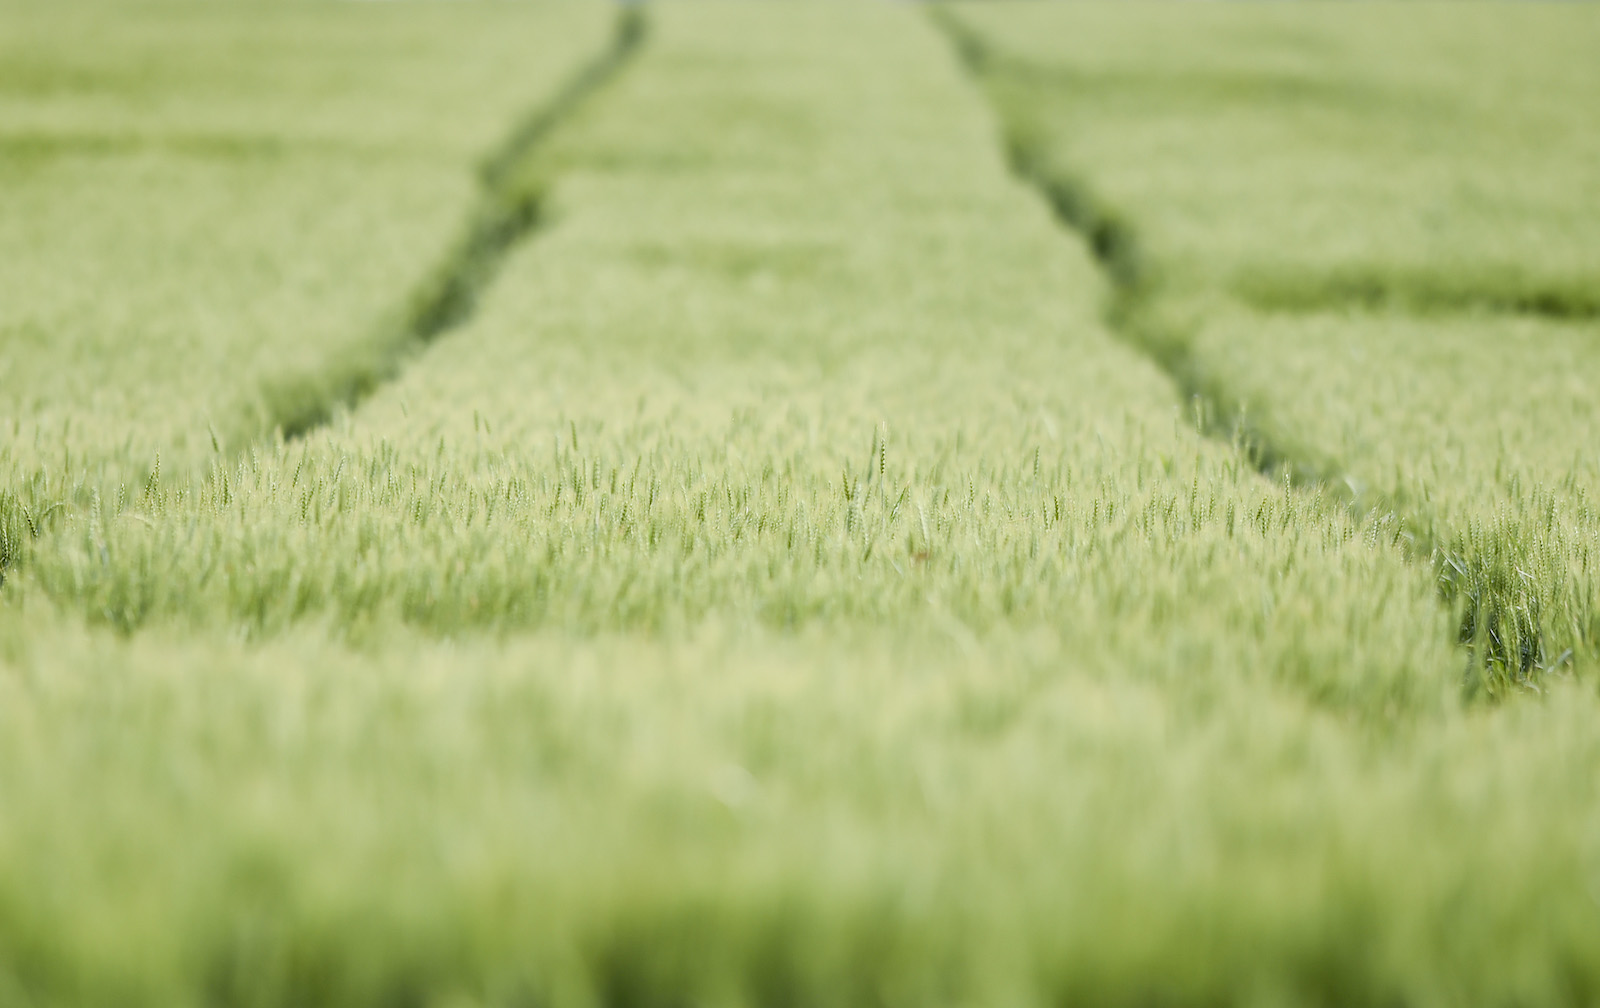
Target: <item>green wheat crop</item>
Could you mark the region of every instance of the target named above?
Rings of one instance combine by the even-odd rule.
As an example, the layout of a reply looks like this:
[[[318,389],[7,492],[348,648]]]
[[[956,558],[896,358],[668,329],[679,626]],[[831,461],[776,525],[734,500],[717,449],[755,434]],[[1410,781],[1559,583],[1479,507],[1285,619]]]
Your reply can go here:
[[[1600,997],[1600,743],[1593,683],[1567,674],[1489,704],[1462,684],[1480,675],[1406,514],[1352,508],[1348,488],[1261,474],[1251,443],[1203,434],[1186,387],[1113,328],[1127,285],[1007,164],[1001,124],[940,29],[915,7],[687,1],[622,16],[609,43],[605,10],[504,4],[126,8],[89,64],[113,70],[131,46],[188,48],[168,23],[249,37],[279,17],[336,51],[351,104],[277,113],[287,133],[325,122],[337,143],[396,116],[383,144],[436,135],[420,105],[501,104],[424,159],[456,196],[411,216],[382,172],[355,188],[375,223],[338,241],[239,218],[229,239],[269,257],[303,246],[329,269],[369,241],[411,258],[361,289],[302,290],[270,316],[307,371],[303,425],[258,404],[266,369],[242,344],[179,336],[4,344],[35,375],[83,361],[162,409],[98,413],[63,385],[21,394],[0,458],[0,1005],[877,1005],[1282,1004],[1563,1005]],[[184,267],[139,261],[164,284],[227,277],[225,297],[140,302],[145,284],[51,294],[64,317],[173,322],[196,303],[243,331],[275,288],[199,251]],[[421,341],[385,313],[438,299],[437,261],[471,261],[477,217],[529,193],[538,212],[496,247],[449,328]],[[331,173],[250,155],[267,218],[329,200]],[[193,74],[232,84],[170,99],[200,120],[235,122],[250,63],[190,57]],[[29,15],[52,74],[70,70],[65,13]],[[208,385],[176,365],[189,338],[238,367]],[[360,388],[333,382],[345,338],[376,341]],[[141,255],[60,240],[59,269]],[[207,412],[253,409],[255,419],[213,436]],[[65,220],[84,182],[51,172]],[[561,110],[521,143],[541,94]],[[18,103],[49,125],[69,118],[33,99]],[[47,303],[19,267],[0,281]],[[166,208],[123,195],[129,220]],[[467,52],[508,61],[478,75]],[[120,152],[93,171],[126,178]]]

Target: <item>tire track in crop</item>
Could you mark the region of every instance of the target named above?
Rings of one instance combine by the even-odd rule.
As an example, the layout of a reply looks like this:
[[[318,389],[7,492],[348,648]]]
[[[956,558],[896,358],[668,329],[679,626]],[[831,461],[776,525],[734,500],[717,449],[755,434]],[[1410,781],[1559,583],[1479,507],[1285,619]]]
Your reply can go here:
[[[1105,314],[1112,333],[1156,364],[1176,385],[1184,401],[1193,407],[1193,420],[1206,435],[1240,445],[1258,471],[1271,478],[1287,477],[1298,486],[1321,486],[1332,492],[1342,485],[1341,474],[1325,472],[1278,450],[1262,432],[1251,427],[1245,406],[1205,372],[1185,341],[1163,324],[1154,311],[1159,293],[1136,230],[1123,216],[1100,200],[1086,182],[1047,162],[1042,142],[1020,130],[998,114],[1007,163],[1014,175],[1043,198],[1059,224],[1086,244],[1108,282],[1112,298]],[[984,92],[984,78],[995,73],[1001,61],[977,34],[944,7],[929,5],[929,16],[951,43],[966,70]]]
[[[1205,368],[1178,327],[1161,316],[1161,286],[1149,268],[1137,230],[1116,210],[1100,200],[1086,181],[1047,159],[1044,146],[996,109],[1007,160],[1014,175],[1043,198],[1059,224],[1087,245],[1112,290],[1105,318],[1112,333],[1154,363],[1174,382],[1201,434],[1233,445],[1263,476],[1344,501],[1355,514],[1388,513],[1400,518],[1407,533],[1405,556],[1412,562],[1429,564],[1443,602],[1460,613],[1457,643],[1469,654],[1463,685],[1469,696],[1480,692],[1487,679],[1526,685],[1572,658],[1571,648],[1552,659],[1534,610],[1507,585],[1504,557],[1479,558],[1461,553],[1429,530],[1430,524],[1385,494],[1369,490],[1356,494],[1348,474],[1282,448],[1249,420],[1248,404]],[[1326,301],[1283,301],[1270,306],[1285,310],[1393,306],[1414,310],[1488,310],[1562,318],[1600,317],[1600,302],[1541,296],[1468,299],[1458,304],[1358,282],[1343,285],[1334,279],[1318,289],[1331,292]],[[930,3],[926,8],[932,22],[944,34],[979,91],[987,95],[986,78],[1004,70],[1008,62],[946,7]]]
[[[1242,277],[1227,285],[1228,293],[1251,308],[1288,313],[1312,313],[1330,311],[1396,311],[1417,316],[1468,314],[1518,315],[1560,321],[1600,320],[1600,289],[1587,277],[1534,281],[1521,277],[1505,283],[1480,273],[1459,281],[1422,270],[1356,264],[1315,273],[1288,272]],[[1043,170],[1042,145],[1018,134],[1008,122],[1006,140],[1013,170],[1045,195],[1062,221],[1088,238],[1108,275],[1124,284],[1138,279],[1137,242],[1129,227],[1094,198],[1087,185],[1063,182],[1059,172]],[[933,3],[928,9],[934,22],[949,38],[969,73],[980,80],[1001,73],[1019,77],[1049,75],[1049,71],[1017,57],[996,54],[978,33],[945,8]]]
[[[360,347],[323,365],[316,373],[282,375],[263,383],[261,394],[266,424],[252,423],[252,429],[286,439],[300,439],[326,423],[340,410],[356,406],[398,375],[411,355],[471,319],[483,292],[493,280],[507,255],[539,227],[544,195],[543,181],[529,171],[529,161],[541,145],[591,97],[615,79],[631,63],[647,37],[648,21],[639,5],[620,7],[609,44],[572,76],[556,95],[516,123],[500,144],[479,163],[479,197],[454,245],[429,277],[406,296],[393,322],[381,323]],[[41,493],[37,487],[50,484],[48,473],[33,473],[32,510],[21,480],[13,487],[0,487],[0,592],[12,572],[25,564],[33,542],[50,533],[46,519],[69,501],[98,510],[99,490],[81,477],[72,486]],[[145,490],[149,494],[160,482],[160,460],[158,455]],[[223,464],[223,448],[213,427],[214,466]],[[260,448],[257,441],[232,454],[246,456]],[[55,501],[40,511],[44,497]]]
[[[1265,311],[1308,313],[1328,311],[1395,312],[1418,316],[1479,315],[1523,316],[1561,322],[1600,321],[1600,289],[1588,283],[1530,283],[1524,280],[1498,284],[1480,274],[1463,281],[1450,280],[1419,271],[1399,271],[1374,268],[1346,268],[1315,277],[1287,275],[1240,278],[1229,292],[1251,307]]]
[[[490,286],[507,256],[540,226],[543,216],[546,182],[529,171],[530,159],[549,137],[589,99],[616,78],[637,54],[647,35],[648,22],[640,6],[621,7],[609,45],[578,71],[559,92],[515,125],[500,144],[481,161],[478,173],[480,195],[458,238],[435,270],[406,297],[395,322],[380,326],[376,335],[347,359],[334,361],[315,374],[290,375],[267,382],[262,391],[270,427],[290,440],[301,438],[330,421],[339,410],[354,407],[397,376],[414,353],[472,319],[482,293]]]

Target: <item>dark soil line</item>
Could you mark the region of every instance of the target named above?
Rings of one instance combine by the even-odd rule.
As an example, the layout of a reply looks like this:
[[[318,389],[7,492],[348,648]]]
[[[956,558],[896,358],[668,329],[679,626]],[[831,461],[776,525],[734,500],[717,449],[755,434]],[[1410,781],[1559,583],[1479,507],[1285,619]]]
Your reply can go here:
[[[1457,642],[1469,655],[1463,683],[1470,696],[1509,682],[1526,683],[1570,657],[1570,651],[1550,661],[1536,618],[1504,600],[1493,585],[1499,574],[1442,541],[1429,524],[1379,493],[1356,494],[1342,472],[1279,447],[1249,420],[1248,405],[1210,375],[1193,353],[1182,332],[1160,316],[1161,286],[1148,267],[1136,230],[1120,215],[1100,201],[1086,183],[1047,161],[1040,143],[1015,128],[997,111],[1010,170],[1044,199],[1061,225],[1086,243],[1109,283],[1112,295],[1105,318],[1112,333],[1154,363],[1173,381],[1184,400],[1192,406],[1192,419],[1201,434],[1233,445],[1262,475],[1342,501],[1356,514],[1387,513],[1401,519],[1406,556],[1413,562],[1425,562],[1434,571],[1442,600],[1461,613]],[[979,87],[1002,65],[983,40],[945,7],[931,3],[926,9]]]
[[[410,356],[473,318],[481,295],[495,279],[508,254],[540,227],[545,193],[543,183],[527,171],[529,160],[548,137],[626,67],[645,41],[648,23],[641,8],[632,6],[620,10],[611,41],[605,50],[580,69],[554,97],[520,121],[479,166],[480,198],[459,238],[437,268],[408,295],[397,322],[380,328],[378,335],[344,359],[336,359],[317,373],[276,379],[262,389],[270,425],[288,440],[299,439],[329,422],[338,411],[354,407],[399,375]]]
[[[1600,292],[1593,284],[1505,282],[1479,275],[1463,280],[1442,278],[1420,271],[1344,268],[1322,276],[1291,275],[1244,277],[1232,285],[1230,292],[1248,305],[1261,311],[1300,314],[1325,312],[1395,314],[1426,318],[1447,318],[1463,316],[1522,316],[1556,322],[1580,323],[1600,319]]]
[[[1006,157],[1012,173],[1042,197],[1059,223],[1085,242],[1110,285],[1112,297],[1105,316],[1111,332],[1157,365],[1176,385],[1184,401],[1192,406],[1195,423],[1206,435],[1240,445],[1260,473],[1274,479],[1286,477],[1298,485],[1323,487],[1332,494],[1341,484],[1337,474],[1325,473],[1280,451],[1249,424],[1245,405],[1207,377],[1184,340],[1167,329],[1154,313],[1159,286],[1147,266],[1140,240],[1132,225],[1096,197],[1087,184],[1047,161],[1039,142],[1019,131],[1000,116]],[[927,9],[934,23],[945,33],[969,73],[984,91],[983,81],[1001,65],[984,41],[947,9],[931,4]]]

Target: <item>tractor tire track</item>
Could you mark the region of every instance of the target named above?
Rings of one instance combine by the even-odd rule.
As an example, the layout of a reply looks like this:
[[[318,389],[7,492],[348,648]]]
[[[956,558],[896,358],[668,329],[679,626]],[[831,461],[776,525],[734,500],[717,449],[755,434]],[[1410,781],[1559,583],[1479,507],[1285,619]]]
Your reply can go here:
[[[586,64],[554,96],[515,125],[500,144],[481,161],[478,171],[479,197],[459,235],[437,267],[403,299],[394,321],[380,326],[374,337],[345,359],[332,361],[315,374],[280,377],[265,384],[262,393],[270,428],[287,440],[300,439],[329,422],[339,411],[352,409],[400,374],[406,362],[420,350],[472,319],[483,292],[491,285],[508,255],[535,232],[543,220],[546,181],[528,170],[530,160],[547,139],[628,66],[646,39],[649,24],[640,6],[620,8],[609,46]]]
[[[1188,345],[1156,312],[1162,294],[1137,231],[1124,215],[1104,203],[1084,180],[1049,162],[1041,141],[1022,131],[997,112],[1006,159],[1011,172],[1044,200],[1058,224],[1087,246],[1108,284],[1111,296],[1105,315],[1111,333],[1160,368],[1176,386],[1184,402],[1192,406],[1194,423],[1208,436],[1241,446],[1256,470],[1274,480],[1286,477],[1298,486],[1323,488],[1333,494],[1343,485],[1342,475],[1293,457],[1250,424],[1247,406],[1207,373]],[[1004,63],[975,32],[945,8],[930,5],[929,16],[950,41],[966,70],[983,92],[985,78],[1000,71]]]
[[[479,163],[477,200],[452,247],[426,279],[401,298],[391,321],[379,323],[366,341],[322,364],[316,372],[281,375],[265,380],[260,389],[261,410],[247,426],[256,433],[240,448],[230,449],[211,427],[214,469],[259,451],[263,434],[279,441],[305,438],[344,410],[352,409],[398,375],[417,352],[473,318],[480,297],[494,279],[507,256],[537,230],[542,218],[545,182],[529,170],[530,159],[554,133],[631,63],[647,38],[648,21],[639,5],[620,7],[610,41],[555,94],[514,125],[504,139]],[[9,575],[25,566],[36,541],[51,533],[49,518],[57,512],[99,508],[100,494],[93,481],[81,475],[62,481],[43,471],[20,476],[12,486],[0,488],[0,591],[5,591]],[[162,482],[159,454],[145,486],[146,495],[154,494]]]
[[[1516,557],[1477,556],[1453,542],[1430,521],[1381,492],[1352,490],[1359,483],[1333,465],[1284,448],[1250,420],[1248,404],[1203,364],[1180,329],[1161,313],[1163,294],[1135,228],[1126,217],[1102,201],[1085,180],[1047,159],[1043,144],[995,108],[1011,173],[1045,200],[1058,224],[1087,246],[1112,292],[1105,319],[1112,334],[1150,360],[1174,382],[1200,434],[1230,444],[1262,475],[1345,503],[1355,515],[1388,514],[1399,518],[1404,534],[1399,540],[1407,560],[1430,566],[1442,600],[1458,617],[1457,644],[1468,653],[1462,686],[1469,697],[1500,693],[1506,684],[1530,686],[1543,674],[1572,660],[1571,647],[1556,656],[1544,638],[1537,605],[1529,605],[1525,587],[1506,572],[1519,569]],[[1007,70],[1009,63],[946,7],[931,3],[926,9],[980,92],[989,95],[986,79]],[[1417,306],[1431,309],[1494,310],[1559,318],[1587,317],[1600,307],[1559,298],[1477,300],[1460,306],[1426,302]],[[1415,299],[1390,292],[1375,302],[1367,286],[1356,285],[1350,298],[1337,296],[1342,287],[1335,282],[1329,301],[1274,304],[1280,310],[1309,310],[1379,304],[1411,305]]]

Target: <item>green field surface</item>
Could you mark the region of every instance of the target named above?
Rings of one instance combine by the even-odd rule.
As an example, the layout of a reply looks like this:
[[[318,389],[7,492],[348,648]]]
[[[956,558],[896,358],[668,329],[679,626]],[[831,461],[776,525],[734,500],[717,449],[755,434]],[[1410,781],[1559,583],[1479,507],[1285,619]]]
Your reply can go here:
[[[1362,432],[1373,465],[1405,473],[1382,507],[1356,507],[1345,469],[1264,468],[1259,447],[1195,416],[1190,380],[1124,326],[1130,283],[1094,236],[1064,225],[1045,172],[1019,179],[1003,142],[1021,108],[1043,166],[1069,166],[1060,81],[1013,80],[997,58],[965,63],[978,30],[1052,66],[1090,67],[1123,7],[960,7],[956,24],[911,5],[688,0],[643,9],[451,2],[29,8],[0,82],[14,136],[146,131],[91,152],[0,141],[0,168],[34,185],[8,248],[46,237],[42,259],[0,269],[36,339],[0,343],[11,431],[0,473],[0,1005],[736,1006],[741,1005],[1571,1005],[1600,999],[1600,699],[1580,662],[1523,687],[1458,640],[1462,600],[1445,596],[1401,490],[1451,495],[1441,523],[1504,506],[1458,488],[1479,459],[1409,455],[1448,414],[1354,414],[1335,381],[1372,396],[1342,357],[1294,356],[1306,393],[1251,421],[1269,430]],[[1455,328],[1499,326],[1577,374],[1586,322],[1390,308],[1289,313],[1244,299],[1220,264],[1173,245],[1171,271],[1189,284],[1149,310],[1194,318],[1183,347],[1251,397],[1275,365],[1253,347],[1270,325],[1383,331],[1434,384],[1481,379],[1432,364]],[[267,128],[286,152],[238,152],[243,191],[208,202],[176,135],[251,135]],[[1587,447],[1571,425],[1515,428],[1500,447],[1555,468]],[[1579,235],[1538,280],[1578,291],[1592,250]],[[1226,63],[1207,35],[1151,52]],[[240,253],[162,259],[213,232]],[[1308,5],[1307,37],[1341,37]],[[1262,26],[1292,19],[1289,8],[1252,7]]]
[[[1486,688],[1498,691],[1600,655],[1600,411],[1586,377],[1600,367],[1600,143],[1587,118],[1600,97],[1600,16],[1593,7],[1445,4],[1284,7],[1262,10],[1233,5],[1132,6],[965,5],[949,24],[1001,110],[1014,161],[1077,230],[1091,235],[1120,288],[1115,324],[1218,412],[1247,427],[1271,463],[1345,490],[1358,507],[1396,511],[1460,611],[1460,633],[1487,662]]]

